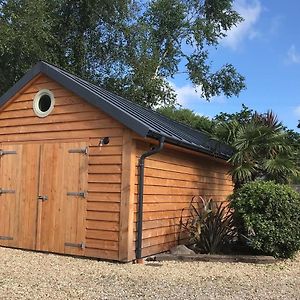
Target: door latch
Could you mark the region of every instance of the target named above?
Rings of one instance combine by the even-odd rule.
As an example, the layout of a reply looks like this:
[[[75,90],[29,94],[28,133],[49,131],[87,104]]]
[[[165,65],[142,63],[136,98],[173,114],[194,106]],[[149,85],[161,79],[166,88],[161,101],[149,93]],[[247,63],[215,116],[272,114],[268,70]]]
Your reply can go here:
[[[72,243],[66,242],[65,245],[67,247],[73,247],[78,248],[85,249],[86,246],[85,245],[83,242],[78,244],[74,243]]]
[[[0,188],[0,195],[9,193],[14,194],[15,192],[15,190],[9,190]]]
[[[45,201],[49,200],[48,199],[48,196],[44,195],[39,195],[38,198],[38,200]]]
[[[0,157],[4,155],[11,154],[16,154],[18,153],[14,150],[6,150],[0,149]]]
[[[84,147],[86,148],[81,148],[69,149],[68,152],[71,153],[81,153],[85,155],[88,155],[88,147]]]
[[[75,196],[85,198],[87,197],[87,192],[85,191],[80,191],[78,192],[67,192],[67,195],[70,196]]]
[[[7,236],[0,236],[0,240],[13,240],[13,237]]]

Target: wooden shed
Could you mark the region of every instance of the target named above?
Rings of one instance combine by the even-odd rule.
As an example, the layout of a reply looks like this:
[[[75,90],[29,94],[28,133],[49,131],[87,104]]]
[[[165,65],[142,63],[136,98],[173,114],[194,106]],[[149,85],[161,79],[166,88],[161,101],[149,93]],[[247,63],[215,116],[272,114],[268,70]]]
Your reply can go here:
[[[75,255],[121,261],[130,261],[167,250],[178,243],[179,225],[182,209],[187,208],[193,195],[201,195],[223,201],[232,191],[232,180],[227,174],[228,168],[226,161],[232,150],[228,147],[214,142],[205,134],[173,121],[157,113],[118,96],[45,62],[40,62],[0,98],[0,246]]]

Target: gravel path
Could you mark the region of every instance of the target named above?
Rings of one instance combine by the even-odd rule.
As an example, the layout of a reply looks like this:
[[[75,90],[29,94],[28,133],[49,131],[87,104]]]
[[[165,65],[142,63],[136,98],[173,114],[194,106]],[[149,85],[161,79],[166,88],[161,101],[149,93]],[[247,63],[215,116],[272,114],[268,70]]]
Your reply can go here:
[[[265,265],[194,262],[190,263],[170,262],[159,263],[149,262],[144,265],[122,264],[111,263],[85,259],[0,248],[0,299],[95,299],[226,299],[300,299],[300,254],[295,260],[278,263],[274,265]]]

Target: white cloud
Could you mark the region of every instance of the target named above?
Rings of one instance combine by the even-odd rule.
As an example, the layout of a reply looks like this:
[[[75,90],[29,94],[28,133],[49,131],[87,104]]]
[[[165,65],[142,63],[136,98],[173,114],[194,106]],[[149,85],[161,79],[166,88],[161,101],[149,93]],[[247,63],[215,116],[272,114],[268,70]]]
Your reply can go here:
[[[294,110],[294,114],[298,117],[300,118],[300,106],[297,106]]]
[[[177,99],[179,103],[180,104],[184,106],[188,105],[188,103],[201,100],[201,88],[199,87],[196,88],[191,85],[187,84],[183,86],[179,87],[172,83],[172,87],[173,87],[177,95]]]
[[[291,45],[287,52],[287,60],[286,58],[287,63],[298,64],[300,63],[300,54],[297,50],[295,46],[296,45]]]
[[[180,87],[175,84],[176,83],[170,82],[170,84],[173,88],[174,89],[176,94],[177,94],[177,99],[178,103],[185,107],[189,108],[188,107],[196,102],[200,103],[198,104],[203,104],[207,103],[211,102],[218,103],[223,103],[226,101],[226,97],[222,95],[223,96],[218,96],[212,97],[212,99],[208,102],[201,96],[201,87],[199,86],[195,87],[190,84],[186,84]]]
[[[222,41],[224,45],[234,50],[237,50],[241,44],[246,38],[251,40],[259,36],[259,32],[254,28],[261,14],[262,10],[261,3],[257,0],[237,0],[234,4],[234,9],[243,17],[244,21],[243,21],[226,33],[227,35]]]

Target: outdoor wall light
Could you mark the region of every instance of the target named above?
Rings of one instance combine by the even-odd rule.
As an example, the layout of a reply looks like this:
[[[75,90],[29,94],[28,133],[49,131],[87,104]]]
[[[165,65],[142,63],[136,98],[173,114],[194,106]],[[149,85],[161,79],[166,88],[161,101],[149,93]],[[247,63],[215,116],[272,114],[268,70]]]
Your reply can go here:
[[[110,140],[110,138],[108,137],[102,137],[104,138],[100,138],[98,146],[101,147],[104,145],[105,145],[109,144]]]

